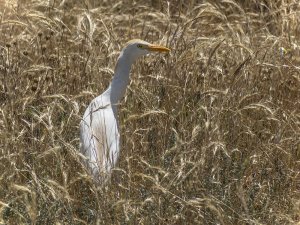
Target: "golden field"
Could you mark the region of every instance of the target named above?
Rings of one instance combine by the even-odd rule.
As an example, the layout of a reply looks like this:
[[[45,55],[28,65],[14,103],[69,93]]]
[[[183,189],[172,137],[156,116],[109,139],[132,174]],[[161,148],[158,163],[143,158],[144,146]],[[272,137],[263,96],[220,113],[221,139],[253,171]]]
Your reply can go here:
[[[0,224],[222,224],[300,224],[300,25],[300,3],[296,0],[274,0],[174,1],[152,0],[97,1],[53,0],[16,1],[2,0],[0,4],[0,218]],[[140,38],[150,42],[165,45],[172,49],[170,54],[150,55],[137,61],[131,70],[131,83],[121,104],[119,117],[122,139],[120,160],[113,172],[111,182],[103,187],[95,184],[82,163],[82,156],[79,152],[79,123],[86,107],[93,98],[103,92],[109,84],[118,54],[126,42],[134,38]]]

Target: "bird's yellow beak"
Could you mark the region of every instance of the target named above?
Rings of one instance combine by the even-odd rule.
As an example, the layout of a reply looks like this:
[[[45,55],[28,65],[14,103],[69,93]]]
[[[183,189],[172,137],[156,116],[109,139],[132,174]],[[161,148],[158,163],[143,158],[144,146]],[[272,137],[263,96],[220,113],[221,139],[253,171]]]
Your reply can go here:
[[[148,45],[146,49],[150,51],[161,52],[168,52],[171,50],[168,48],[163,46],[155,45]]]

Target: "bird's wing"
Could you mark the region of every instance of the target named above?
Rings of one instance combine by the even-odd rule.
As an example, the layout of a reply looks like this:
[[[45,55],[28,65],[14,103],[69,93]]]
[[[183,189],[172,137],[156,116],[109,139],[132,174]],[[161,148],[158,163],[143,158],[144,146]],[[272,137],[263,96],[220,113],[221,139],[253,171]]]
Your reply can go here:
[[[87,109],[81,122],[80,127],[81,150],[84,155],[88,158],[88,163],[91,169],[93,174],[105,173],[109,172],[116,162],[119,152],[119,133],[116,119],[109,101],[106,101],[100,98],[95,98],[91,103]]]

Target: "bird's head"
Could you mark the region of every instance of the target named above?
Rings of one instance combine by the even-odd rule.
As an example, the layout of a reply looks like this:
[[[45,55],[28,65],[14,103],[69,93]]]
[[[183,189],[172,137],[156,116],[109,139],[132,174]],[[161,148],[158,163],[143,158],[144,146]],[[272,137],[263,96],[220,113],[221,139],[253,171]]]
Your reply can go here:
[[[163,46],[151,44],[145,41],[138,39],[134,39],[128,42],[123,50],[123,54],[124,54],[134,60],[141,56],[147,55],[148,54],[152,52],[168,52],[171,50],[168,48]]]

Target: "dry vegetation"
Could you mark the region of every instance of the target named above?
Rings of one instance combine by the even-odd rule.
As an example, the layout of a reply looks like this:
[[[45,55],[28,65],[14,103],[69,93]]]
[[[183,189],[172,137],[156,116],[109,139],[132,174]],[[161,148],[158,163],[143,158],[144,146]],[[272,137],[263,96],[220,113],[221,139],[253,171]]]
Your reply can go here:
[[[295,224],[300,222],[300,56],[300,8],[298,0],[283,0],[169,1],[157,0],[153,1],[131,0],[96,1],[54,0],[17,1],[1,0],[0,5],[0,212],[0,224]],[[173,50],[169,56],[159,55],[146,57],[136,62],[131,75],[132,81],[122,104],[120,114],[122,145],[119,166],[114,170],[111,183],[105,188],[97,187],[80,162],[78,125],[85,108],[91,99],[101,93],[109,84],[116,59],[124,43],[134,37],[169,46]]]

